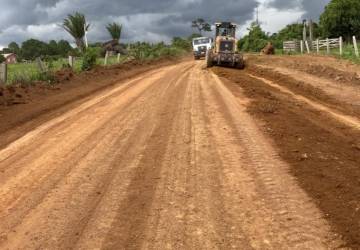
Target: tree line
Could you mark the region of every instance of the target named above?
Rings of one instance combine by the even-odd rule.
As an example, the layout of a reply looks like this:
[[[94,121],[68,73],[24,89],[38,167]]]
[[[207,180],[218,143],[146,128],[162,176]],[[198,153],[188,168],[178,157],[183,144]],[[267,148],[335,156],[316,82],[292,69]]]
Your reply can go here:
[[[64,40],[57,41],[53,40],[47,43],[36,39],[30,39],[25,41],[20,45],[15,42],[11,42],[8,47],[3,49],[2,53],[4,54],[15,53],[17,56],[19,61],[26,60],[33,60],[38,57],[66,57],[69,53],[74,52],[74,50],[68,41]]]

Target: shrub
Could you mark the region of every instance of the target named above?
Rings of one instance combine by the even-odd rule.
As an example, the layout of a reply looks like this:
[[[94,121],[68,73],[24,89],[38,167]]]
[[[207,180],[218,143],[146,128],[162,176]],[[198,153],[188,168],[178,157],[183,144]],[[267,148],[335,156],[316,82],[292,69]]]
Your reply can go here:
[[[83,60],[81,69],[84,71],[90,70],[91,69],[96,65],[96,61],[98,56],[98,49],[94,48],[88,48],[83,54]]]
[[[4,56],[0,54],[0,63],[6,62],[4,61],[6,60]]]

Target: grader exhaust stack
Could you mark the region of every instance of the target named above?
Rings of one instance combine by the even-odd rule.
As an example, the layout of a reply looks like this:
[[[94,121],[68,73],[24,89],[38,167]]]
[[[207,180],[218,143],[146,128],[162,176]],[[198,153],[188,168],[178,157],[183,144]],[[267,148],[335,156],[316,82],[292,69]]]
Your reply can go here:
[[[228,22],[215,23],[216,31],[215,42],[213,48],[207,51],[206,59],[207,67],[212,67],[213,65],[224,66],[228,66],[241,69],[245,68],[245,63],[243,57],[243,55],[239,52],[237,47],[236,30],[237,25],[233,23]]]

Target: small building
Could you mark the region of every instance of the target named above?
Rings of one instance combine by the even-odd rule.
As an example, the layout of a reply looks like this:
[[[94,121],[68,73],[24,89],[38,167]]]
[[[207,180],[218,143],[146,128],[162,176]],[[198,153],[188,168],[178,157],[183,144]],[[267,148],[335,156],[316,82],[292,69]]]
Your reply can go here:
[[[17,55],[13,53],[9,53],[11,54],[3,54],[3,55],[5,58],[5,63],[8,64],[12,64],[17,63]]]

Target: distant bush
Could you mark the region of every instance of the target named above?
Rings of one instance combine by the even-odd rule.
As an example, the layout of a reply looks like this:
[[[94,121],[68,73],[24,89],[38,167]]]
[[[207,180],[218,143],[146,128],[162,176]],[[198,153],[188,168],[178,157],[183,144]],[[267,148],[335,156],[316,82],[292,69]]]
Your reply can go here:
[[[4,61],[6,60],[4,56],[0,54],[0,63],[6,62]]]
[[[188,52],[188,47],[185,43],[184,41],[177,40],[177,42],[176,47],[174,44],[170,45],[166,45],[165,43],[150,44],[145,42],[132,44],[130,48],[129,55],[133,57],[138,60],[149,60],[158,58],[163,57],[172,57],[179,56],[184,54]]]
[[[92,69],[96,64],[97,58],[99,54],[99,52],[97,48],[87,48],[85,52],[83,54],[83,60],[81,69],[84,71],[86,71]]]

